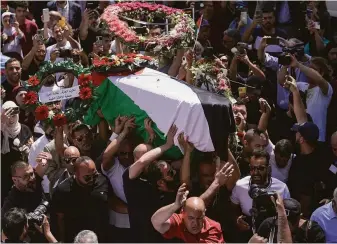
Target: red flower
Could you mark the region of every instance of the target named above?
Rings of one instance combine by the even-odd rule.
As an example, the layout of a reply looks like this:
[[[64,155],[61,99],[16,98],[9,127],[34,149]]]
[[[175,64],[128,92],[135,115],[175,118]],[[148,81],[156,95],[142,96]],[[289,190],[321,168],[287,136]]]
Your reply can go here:
[[[80,89],[79,97],[83,100],[89,99],[92,98],[92,91],[89,87],[85,87]]]
[[[56,127],[62,126],[66,124],[67,124],[67,120],[65,115],[61,113],[60,114],[56,114],[53,118],[53,122]]]
[[[36,92],[30,91],[25,95],[24,102],[24,104],[33,104],[37,103],[38,99],[38,96]]]
[[[126,63],[133,63],[135,60],[132,58],[128,58],[123,60],[125,64]]]
[[[149,56],[141,56],[140,58],[144,60],[152,61],[152,58]]]
[[[36,77],[38,76],[32,76],[27,80],[29,81],[27,81],[30,86],[35,86],[40,84],[40,82],[38,78]]]
[[[40,105],[42,106],[38,106],[35,111],[35,116],[36,120],[43,120],[47,119],[49,114],[49,110],[48,106],[44,105]]]
[[[92,80],[92,78],[90,74],[86,74],[82,73],[78,78],[78,84],[81,86],[85,86],[89,85],[91,80]]]

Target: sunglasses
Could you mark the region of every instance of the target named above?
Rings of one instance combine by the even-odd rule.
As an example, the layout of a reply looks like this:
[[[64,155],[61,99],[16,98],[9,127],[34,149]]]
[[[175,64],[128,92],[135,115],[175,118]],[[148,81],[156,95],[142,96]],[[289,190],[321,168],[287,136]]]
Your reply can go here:
[[[67,163],[65,164],[74,163],[77,159],[78,157],[72,157],[68,158],[66,158],[63,160]]]
[[[95,173],[91,175],[87,175],[83,176],[84,181],[88,182],[95,181],[95,180],[98,176],[99,175],[97,171]]]
[[[83,134],[76,138],[74,139],[78,142],[80,142],[86,138],[90,136],[90,132],[86,132],[88,133]]]
[[[250,171],[255,171],[256,170],[260,171],[260,172],[265,170],[266,168],[266,166],[250,166]]]

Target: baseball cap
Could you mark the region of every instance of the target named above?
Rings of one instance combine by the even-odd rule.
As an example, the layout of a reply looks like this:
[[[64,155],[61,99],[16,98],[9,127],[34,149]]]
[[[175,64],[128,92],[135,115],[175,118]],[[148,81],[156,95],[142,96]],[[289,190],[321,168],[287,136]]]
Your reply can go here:
[[[12,101],[8,101],[6,102],[2,105],[2,109],[5,110],[9,109],[10,108],[14,108],[19,107]]]
[[[290,199],[283,199],[283,202],[285,210],[286,211],[288,220],[291,219],[296,219],[296,218],[300,217],[301,213],[301,207],[300,203],[296,200],[292,198],[288,198]]]
[[[293,125],[292,130],[292,131],[299,132],[301,135],[306,141],[313,142],[317,141],[319,137],[319,130],[316,124],[315,124],[311,122],[303,122],[305,123],[299,124],[297,123]]]

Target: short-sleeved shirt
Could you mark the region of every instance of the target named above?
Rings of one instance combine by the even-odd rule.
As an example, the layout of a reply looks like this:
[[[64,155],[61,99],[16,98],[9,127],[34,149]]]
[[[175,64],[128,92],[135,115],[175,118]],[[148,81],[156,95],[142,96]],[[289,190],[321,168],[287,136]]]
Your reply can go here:
[[[204,218],[204,224],[202,229],[200,233],[196,234],[191,234],[186,228],[183,222],[182,214],[174,214],[169,218],[170,226],[169,230],[165,233],[163,235],[166,239],[177,238],[182,240],[186,243],[224,243],[224,239],[222,233],[221,227],[219,223],[212,220],[207,217]]]
[[[22,74],[21,76],[22,80],[28,80],[30,75],[31,76],[34,75],[39,69],[40,65],[37,65],[35,61],[33,60],[29,66],[27,70],[22,70]]]
[[[232,203],[233,203],[240,206],[243,214],[247,216],[251,216],[250,209],[251,211],[253,199],[250,197],[248,193],[250,186],[250,182],[251,176],[248,176],[244,178],[237,181],[235,186],[233,189],[231,199]],[[290,194],[287,185],[279,180],[272,177],[271,178],[271,184],[265,189],[271,191],[275,191],[280,194],[283,200],[284,199],[290,198]]]
[[[165,242],[165,240],[153,227],[151,220],[152,215],[160,208],[169,204],[173,203],[175,200],[175,193],[164,193],[159,191],[147,181],[141,178],[131,179],[129,177],[129,168],[127,168],[123,175],[123,182],[124,190],[128,206],[129,218],[131,231],[134,242]]]
[[[81,231],[86,229],[94,231],[98,236],[100,242],[104,242],[108,224],[109,209],[108,204],[108,198],[113,195],[111,186],[105,176],[99,174],[92,187],[83,187],[79,185],[73,177],[68,178],[57,186],[53,194],[52,202],[53,208],[56,213],[63,213],[65,220],[66,242],[73,242],[75,236]]]

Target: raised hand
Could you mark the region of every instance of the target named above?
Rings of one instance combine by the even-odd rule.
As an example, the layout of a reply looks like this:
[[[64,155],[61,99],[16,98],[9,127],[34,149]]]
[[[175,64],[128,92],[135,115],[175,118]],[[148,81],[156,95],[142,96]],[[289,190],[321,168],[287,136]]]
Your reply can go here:
[[[126,116],[118,116],[115,120],[114,132],[117,134],[120,134],[123,129],[123,128],[125,124],[128,119],[128,117]]]
[[[263,113],[269,113],[271,112],[271,108],[267,101],[265,99],[261,98],[259,100],[260,108],[260,112]]]
[[[232,174],[234,171],[233,165],[227,162],[222,168],[220,171],[216,173],[215,178],[215,179],[219,184],[221,186],[225,185],[227,182],[232,176]]]
[[[189,143],[188,137],[185,137],[183,132],[181,132],[178,137],[178,141],[181,147],[183,148],[185,154],[186,153],[190,153],[194,150],[194,146],[190,141]]]
[[[187,187],[186,183],[183,183],[179,188],[177,192],[175,203],[176,206],[180,208],[182,205],[183,207],[183,205],[186,200],[189,193],[188,189],[187,191]]]
[[[132,118],[127,118],[129,119],[125,122],[124,126],[123,131],[124,132],[127,134],[133,129],[136,127],[135,121],[135,117],[130,117]]]
[[[174,145],[174,138],[177,132],[177,127],[173,124],[170,128],[167,134],[166,144],[171,147]]]
[[[52,155],[50,153],[46,152],[42,152],[38,154],[36,158],[36,161],[37,163],[43,165],[41,166],[45,166],[47,164],[48,160],[52,160]]]
[[[286,76],[286,82],[285,80],[284,86],[285,88],[290,90],[291,92],[295,92],[293,91],[297,90],[296,80],[291,76],[289,75]]]
[[[152,120],[150,118],[146,118],[144,121],[144,127],[148,134],[149,134],[149,138],[148,143],[151,143],[149,144],[153,143],[153,139],[154,140],[156,135],[153,129],[152,128]]]

